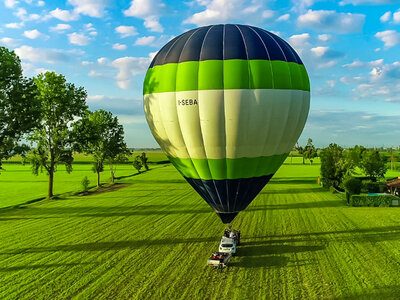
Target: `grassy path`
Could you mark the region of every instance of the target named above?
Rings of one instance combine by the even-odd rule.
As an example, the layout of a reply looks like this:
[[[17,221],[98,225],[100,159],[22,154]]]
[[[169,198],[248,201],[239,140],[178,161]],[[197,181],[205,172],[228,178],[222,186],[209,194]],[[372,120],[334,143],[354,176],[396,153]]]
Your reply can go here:
[[[162,167],[142,175],[123,179],[129,186],[111,193],[33,203],[24,208],[0,211],[0,299],[60,299],[64,298],[135,299],[252,299],[256,298],[305,299],[345,299],[376,298],[397,299],[400,292],[400,211],[395,208],[347,208],[339,197],[324,190],[314,183],[319,167],[285,165],[251,205],[234,220],[234,226],[243,231],[243,244],[227,272],[221,274],[205,266],[207,256],[216,248],[224,227],[208,207],[171,166]]]

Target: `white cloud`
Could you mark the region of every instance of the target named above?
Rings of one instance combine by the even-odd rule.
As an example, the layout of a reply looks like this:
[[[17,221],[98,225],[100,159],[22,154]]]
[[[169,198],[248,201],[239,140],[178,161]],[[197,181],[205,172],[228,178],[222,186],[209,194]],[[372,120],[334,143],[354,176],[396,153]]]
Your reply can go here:
[[[133,26],[119,26],[115,28],[115,31],[120,34],[122,38],[128,37],[130,36],[134,36],[138,34],[135,27]]]
[[[87,102],[96,102],[104,100],[106,97],[103,95],[88,95],[87,98]]]
[[[343,6],[344,5],[351,4],[356,6],[357,5],[379,5],[388,4],[392,4],[396,3],[397,0],[343,0],[338,4]]]
[[[262,16],[265,20],[266,19],[272,18],[275,14],[276,13],[272,10],[265,10],[262,12]]]
[[[332,38],[332,36],[328,34],[321,34],[319,35],[318,36],[318,40],[322,42],[327,42],[331,40]]]
[[[7,37],[5,37],[0,39],[0,44],[7,47],[15,47],[18,43],[19,42],[15,39]]]
[[[338,58],[343,56],[345,55],[341,52],[336,51],[326,46],[320,46],[312,48],[311,47],[311,51],[315,56],[323,58],[332,59]]]
[[[375,34],[375,38],[376,37],[384,42],[384,46],[387,47],[392,47],[400,43],[400,35],[397,31],[393,30],[387,30],[385,31],[379,32]]]
[[[32,62],[42,62],[52,64],[58,62],[65,62],[69,61],[73,57],[77,57],[75,56],[83,53],[76,51],[68,51],[57,49],[53,49],[35,48],[25,45],[15,49],[15,53],[23,60],[26,60]]]
[[[13,8],[17,3],[18,5],[18,1],[14,0],[5,0],[4,3],[4,5],[8,8]]]
[[[104,76],[102,74],[95,71],[96,70],[91,70],[88,74],[89,77],[100,77]]]
[[[122,115],[118,115],[118,119],[120,124],[124,125],[137,124],[145,124],[146,122],[144,115],[124,115],[120,114]]]
[[[317,11],[309,10],[304,14],[299,16],[297,20],[299,26],[309,28],[316,30],[322,30],[331,32],[342,33],[348,33],[359,32],[361,31],[365,21],[365,15],[361,14],[343,13],[339,13],[335,11],[329,10],[319,10]]]
[[[45,2],[40,0],[37,2],[37,4],[40,8],[41,7],[45,6]]]
[[[332,67],[337,64],[338,60],[339,59],[344,56],[344,53],[334,50],[329,47],[325,46],[321,46],[313,47],[311,41],[311,37],[309,33],[305,33],[291,36],[288,40],[290,44],[296,51],[298,53],[310,72],[314,69],[328,68]]]
[[[51,32],[52,31],[55,31],[62,32],[66,30],[71,29],[71,25],[67,24],[57,24],[56,26],[52,27],[50,27]]]
[[[153,36],[143,36],[145,37],[141,37],[136,40],[135,45],[150,45],[155,41],[155,37]]]
[[[159,18],[165,6],[165,4],[160,0],[132,0],[128,9],[123,12],[125,16],[135,17],[140,18],[144,20],[144,26],[150,30],[150,31],[161,32],[163,31],[163,27],[159,22]]]
[[[75,7],[74,10],[75,13],[85,15],[92,17],[100,18],[101,17],[105,14],[105,9],[107,5],[107,1],[105,0],[68,0],[68,4],[69,3]]]
[[[292,11],[299,13],[303,13],[316,2],[319,0],[292,0],[293,6]]]
[[[311,49],[311,45],[309,41],[310,37],[310,34],[308,33],[302,33],[304,34],[292,35],[288,40],[292,47],[298,52],[300,56],[304,53],[302,52],[307,52],[310,47]]]
[[[355,85],[357,86],[352,90],[354,99],[365,99],[375,101],[400,102],[400,86],[399,82],[400,78],[400,62],[396,61],[388,64],[384,64],[382,59],[369,62],[363,62],[357,61],[343,67],[352,68],[361,68],[366,67],[371,68],[370,71],[362,76],[352,77],[344,77],[340,79],[344,84]]]
[[[71,34],[68,34],[69,41],[72,45],[73,44],[81,46],[84,46],[88,44],[90,40],[89,37],[88,37],[83,34],[79,34],[75,32]]]
[[[115,50],[121,50],[119,51],[125,50],[127,49],[127,45],[123,44],[122,44],[117,43],[113,44],[112,48]]]
[[[32,30],[30,30],[24,31],[24,36],[30,39],[38,39],[36,38],[48,39],[49,37],[49,36],[44,34],[40,32],[36,29]]]
[[[286,21],[290,19],[290,14],[283,14],[285,15],[281,15],[277,20],[278,21]]]
[[[50,16],[54,17],[65,22],[77,20],[79,18],[79,14],[73,11],[66,10],[62,10],[58,8],[57,8],[54,10],[50,11]]]
[[[22,8],[18,8],[18,10],[13,14],[23,21],[30,21],[37,20],[41,18],[40,15],[36,14],[28,14],[26,10],[27,9]]]
[[[393,14],[393,22],[397,24],[400,23],[400,10],[399,10]]]
[[[150,30],[150,31],[155,32],[163,32],[163,28],[161,24],[159,22],[159,18],[156,16],[149,16],[144,19],[144,26]]]
[[[151,62],[157,54],[159,52],[157,51],[153,52],[151,52],[150,51],[149,56]]]
[[[104,65],[108,64],[109,60],[105,57],[100,57],[102,58],[98,58],[97,61],[100,65]]]
[[[249,3],[249,1],[241,0],[198,0],[197,3],[201,6],[205,6],[204,10],[197,13],[186,19],[183,23],[190,24],[195,24],[199,26],[222,23],[231,22],[235,21],[236,22],[259,24],[263,22],[267,17],[270,18],[274,12],[270,10],[265,9],[265,1],[259,0],[254,0]]]
[[[134,75],[145,73],[150,63],[150,57],[122,57],[117,59],[112,62],[112,66],[119,70],[116,78],[118,86],[122,89],[128,89],[130,85],[130,81]]]
[[[386,22],[389,21],[392,15],[393,14],[389,11],[385,13],[380,17],[380,21],[382,22]]]
[[[7,28],[18,29],[23,27],[24,26],[24,22],[19,22],[21,23],[9,23],[4,26]]]
[[[343,68],[351,69],[362,68],[369,68],[382,66],[384,61],[383,59],[379,59],[377,60],[376,60],[368,62],[362,62],[358,60],[353,61],[352,63],[343,65]]]
[[[311,48],[311,50],[316,56],[320,57],[324,56],[326,52],[327,52],[329,48],[328,47],[324,47],[318,46],[320,47]]]

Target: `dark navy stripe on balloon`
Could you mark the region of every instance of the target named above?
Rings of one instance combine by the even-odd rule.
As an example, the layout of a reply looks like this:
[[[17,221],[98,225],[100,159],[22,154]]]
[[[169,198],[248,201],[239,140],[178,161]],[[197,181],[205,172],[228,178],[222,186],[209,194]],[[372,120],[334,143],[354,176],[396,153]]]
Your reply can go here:
[[[238,212],[244,210],[251,202],[269,181],[272,178],[273,174],[270,175],[258,177],[238,179],[212,180],[195,179],[184,177],[188,182],[200,195],[217,213],[224,223],[230,223],[234,218]]]
[[[287,42],[270,32],[253,26],[241,25],[228,24],[224,25],[215,25],[202,27],[188,31],[170,41],[160,50],[151,63],[150,67],[171,63],[175,63],[191,61],[243,59],[254,60],[258,59],[267,60],[277,60],[297,63],[302,65],[302,62],[297,54]]]

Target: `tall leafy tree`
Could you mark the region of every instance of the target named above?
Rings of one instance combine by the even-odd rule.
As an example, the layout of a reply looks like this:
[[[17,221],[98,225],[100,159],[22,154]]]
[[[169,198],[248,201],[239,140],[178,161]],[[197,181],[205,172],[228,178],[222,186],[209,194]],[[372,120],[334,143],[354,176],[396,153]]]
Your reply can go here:
[[[142,152],[142,153],[140,157],[143,167],[144,165],[145,170],[149,170],[148,163],[148,157],[147,157],[145,152]]]
[[[329,186],[339,187],[343,180],[343,178],[347,171],[348,166],[347,165],[343,155],[343,148],[335,144],[331,144],[326,148],[322,149],[320,153],[321,165],[321,181],[325,187],[331,187]]]
[[[366,175],[370,177],[372,181],[376,181],[376,179],[380,178],[384,178],[384,176],[387,170],[385,158],[381,155],[380,155],[379,151],[371,149],[363,152],[362,157],[360,164],[361,168],[365,173]]]
[[[304,155],[305,147],[299,146],[301,145],[297,142],[294,148],[302,157],[303,161],[303,164],[305,164],[305,160]]]
[[[141,158],[139,155],[137,155],[134,160],[132,164],[133,164],[133,166],[138,172],[139,174],[140,172],[140,170],[143,166]]]
[[[304,159],[308,159],[310,162],[311,165],[314,159],[314,158],[318,156],[317,151],[315,147],[312,142],[312,139],[310,138],[308,138],[307,144],[304,148],[303,155],[303,162],[304,164]]]
[[[126,155],[131,154],[124,140],[124,131],[123,126],[118,123],[118,118],[113,116],[112,113],[104,110],[99,110],[94,112],[86,111],[82,119],[78,121],[74,124],[74,135],[76,138],[76,150],[84,152],[93,156],[94,160],[94,166],[93,170],[97,173],[97,185],[100,186],[100,172],[102,172],[104,168],[104,164],[108,162],[110,164],[110,168],[112,181],[114,181],[114,173],[113,164],[127,160],[126,159]]]
[[[348,169],[349,173],[355,172],[354,171],[356,167],[361,167],[360,165],[363,153],[366,151],[365,147],[356,145],[356,146],[344,152],[344,154],[346,161],[348,165]]]
[[[71,172],[73,158],[72,153],[72,149],[74,141],[71,128],[71,125],[77,117],[82,116],[87,107],[86,102],[87,92],[81,87],[77,88],[73,83],[67,83],[63,75],[58,75],[53,72],[48,72],[37,76],[34,80],[37,87],[37,93],[36,98],[40,103],[41,111],[40,126],[28,137],[34,147],[27,160],[31,163],[33,173],[36,174],[40,171],[46,170],[49,177],[48,194],[49,198],[53,197],[53,192],[54,174],[59,164],[64,164],[68,172]]]
[[[0,171],[2,168],[2,160],[6,159],[15,154],[23,152],[28,148],[24,145],[20,145],[20,141],[24,134],[28,133],[38,124],[39,120],[40,109],[38,100],[35,98],[36,88],[33,80],[23,77],[20,60],[16,54],[4,47],[0,47]]]

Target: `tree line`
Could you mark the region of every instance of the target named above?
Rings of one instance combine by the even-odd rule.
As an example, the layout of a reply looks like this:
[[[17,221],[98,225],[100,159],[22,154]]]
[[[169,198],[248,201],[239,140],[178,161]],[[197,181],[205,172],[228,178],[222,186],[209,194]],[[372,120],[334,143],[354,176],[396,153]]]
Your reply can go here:
[[[89,110],[86,103],[87,93],[83,87],[78,87],[71,83],[68,83],[63,75],[52,72],[47,72],[32,78],[24,77],[19,57],[13,52],[4,47],[0,47],[0,171],[3,170],[1,162],[19,153],[24,157],[24,162],[30,163],[32,171],[36,175],[40,172],[46,171],[48,175],[48,198],[53,197],[54,174],[59,165],[65,165],[67,172],[72,172],[73,152],[80,152],[92,156],[94,160],[93,171],[97,173],[97,185],[100,186],[100,174],[104,169],[104,164],[109,164],[112,182],[114,182],[114,165],[129,160],[127,156],[131,154],[124,140],[124,131],[123,127],[112,113],[101,109],[93,112]],[[146,155],[139,156],[140,164],[136,164],[135,169],[144,166],[148,170]]]

